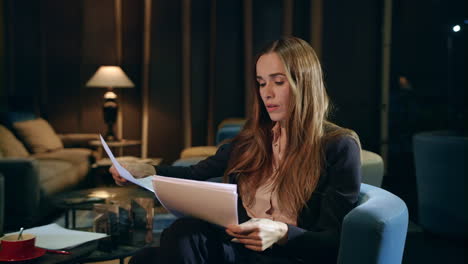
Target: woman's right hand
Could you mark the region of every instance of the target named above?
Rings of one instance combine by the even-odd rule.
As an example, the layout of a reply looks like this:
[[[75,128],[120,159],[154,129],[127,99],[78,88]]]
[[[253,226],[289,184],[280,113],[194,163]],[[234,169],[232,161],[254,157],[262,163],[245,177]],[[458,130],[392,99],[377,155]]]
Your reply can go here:
[[[116,184],[120,186],[124,186],[129,184],[129,183],[125,178],[121,177],[119,173],[116,168],[112,165],[109,171],[111,174]]]
[[[132,176],[138,179],[141,178],[156,174],[156,170],[155,169],[152,165],[144,163],[122,163],[121,166],[125,168]],[[117,185],[122,186],[129,184],[131,184],[125,178],[121,177],[119,173],[116,168],[113,165],[109,170],[110,174],[111,173],[114,180]]]

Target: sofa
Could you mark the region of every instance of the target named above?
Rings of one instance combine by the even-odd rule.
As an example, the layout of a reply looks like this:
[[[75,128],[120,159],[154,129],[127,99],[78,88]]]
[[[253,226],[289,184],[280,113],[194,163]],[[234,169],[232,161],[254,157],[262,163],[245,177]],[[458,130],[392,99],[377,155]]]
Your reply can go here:
[[[94,159],[94,152],[91,148],[75,147],[97,138],[97,135],[88,134],[64,135],[58,135],[46,120],[32,116],[25,118],[7,121],[3,118],[0,127],[0,172],[4,177],[5,192],[4,197],[5,211],[4,226],[5,230],[15,230],[21,227],[28,227],[36,225],[49,216],[55,211],[52,201],[53,196],[62,192],[84,185],[92,163]]]

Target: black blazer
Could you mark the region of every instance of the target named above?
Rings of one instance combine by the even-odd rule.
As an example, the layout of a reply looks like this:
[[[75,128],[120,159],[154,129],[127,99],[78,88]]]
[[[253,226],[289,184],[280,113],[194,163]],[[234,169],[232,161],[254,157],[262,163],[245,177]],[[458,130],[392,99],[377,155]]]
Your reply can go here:
[[[360,188],[361,178],[360,148],[353,138],[345,136],[326,144],[326,161],[325,167],[321,175],[316,189],[299,215],[297,220],[298,226],[288,225],[288,242],[282,248],[289,254],[306,262],[323,263],[336,263],[339,246],[341,226],[344,216],[357,204]],[[158,175],[197,180],[205,180],[223,175],[227,167],[232,147],[229,143],[220,147],[216,154],[190,167],[160,166],[155,167]],[[249,218],[244,207],[239,205],[239,223],[246,222]],[[230,181],[236,184],[236,177],[230,175]]]

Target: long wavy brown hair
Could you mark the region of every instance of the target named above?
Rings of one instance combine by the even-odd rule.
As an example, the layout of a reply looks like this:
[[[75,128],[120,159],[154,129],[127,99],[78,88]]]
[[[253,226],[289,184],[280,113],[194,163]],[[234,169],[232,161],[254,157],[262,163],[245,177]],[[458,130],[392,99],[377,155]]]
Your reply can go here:
[[[338,127],[326,121],[329,108],[329,100],[324,86],[321,67],[318,59],[313,49],[306,41],[293,37],[287,37],[275,41],[266,46],[258,55],[256,62],[262,55],[274,52],[279,56],[285,68],[291,91],[289,106],[289,117],[284,123],[286,131],[287,145],[281,162],[276,173],[273,173],[272,129],[275,123],[270,119],[260,96],[258,82],[253,91],[254,96],[252,114],[246,123],[243,130],[233,140],[233,148],[230,160],[225,175],[236,174],[238,178],[238,184],[240,195],[247,206],[251,207],[255,202],[255,194],[260,185],[272,179],[273,192],[278,192],[279,209],[284,213],[291,216],[296,216],[305,205],[316,187],[324,165],[324,147],[327,141],[347,133],[357,139],[357,137],[352,131]]]

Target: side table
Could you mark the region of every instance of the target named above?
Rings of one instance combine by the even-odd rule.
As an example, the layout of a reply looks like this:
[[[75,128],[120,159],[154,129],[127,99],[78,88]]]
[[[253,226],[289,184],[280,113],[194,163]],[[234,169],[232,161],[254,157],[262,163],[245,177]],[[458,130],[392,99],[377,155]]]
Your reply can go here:
[[[93,183],[97,186],[110,185],[114,185],[114,182],[112,178],[109,173],[109,169],[112,165],[111,159],[107,158],[102,159],[98,160],[93,164],[91,165],[92,169],[91,174],[93,178]],[[119,163],[144,163],[149,164],[155,166],[159,165],[163,159],[161,158],[148,158],[144,159],[136,157],[130,156],[126,156],[122,157],[118,157],[116,158]]]
[[[123,154],[123,148],[133,146],[137,146],[141,145],[141,141],[139,140],[131,140],[121,139],[123,140],[116,141],[112,141],[106,142],[109,147],[118,149],[118,152],[116,156],[122,156]],[[98,147],[98,154],[97,152],[98,157],[97,158],[98,160],[102,158],[103,151],[102,144],[100,140],[93,140],[89,142],[89,145],[92,146]]]

